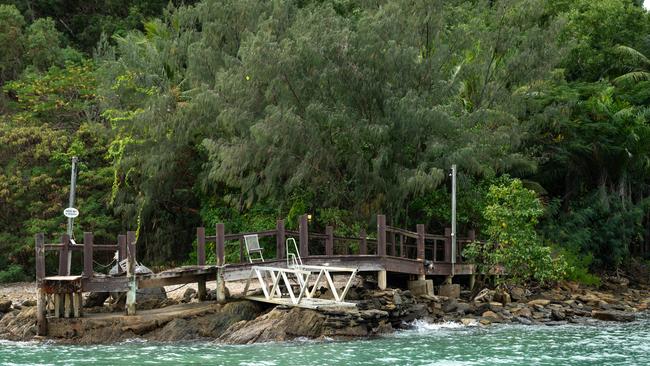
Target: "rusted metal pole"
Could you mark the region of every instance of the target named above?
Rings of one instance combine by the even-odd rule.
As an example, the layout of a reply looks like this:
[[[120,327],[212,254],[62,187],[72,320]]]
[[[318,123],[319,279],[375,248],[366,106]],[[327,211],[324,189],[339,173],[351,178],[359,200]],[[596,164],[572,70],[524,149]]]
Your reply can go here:
[[[377,255],[382,256],[386,256],[386,216],[381,214],[377,216]]]
[[[326,226],[326,236],[325,255],[330,256],[334,255],[333,250],[334,243],[333,234],[333,227],[331,226]]]
[[[129,290],[126,296],[126,307],[127,315],[135,315],[136,311],[136,296],[137,290],[136,271],[136,239],[135,232],[129,231],[127,233],[127,276],[129,279]]]
[[[300,218],[299,225],[299,245],[300,257],[304,258],[308,257],[309,253],[308,246],[308,218],[307,214],[303,214]]]
[[[286,236],[284,220],[276,220],[276,258],[281,259],[285,258],[285,240]]]
[[[83,261],[84,265],[82,277],[86,278],[93,278],[93,234],[90,232],[84,232],[84,236]]]

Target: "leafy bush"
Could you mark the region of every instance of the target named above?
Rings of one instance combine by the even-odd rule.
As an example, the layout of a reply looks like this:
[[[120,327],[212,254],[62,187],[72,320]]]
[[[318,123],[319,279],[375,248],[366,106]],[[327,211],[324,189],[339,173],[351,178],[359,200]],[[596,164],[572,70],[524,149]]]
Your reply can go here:
[[[13,264],[9,266],[6,270],[0,271],[0,283],[17,282],[25,281],[27,277],[24,272],[21,266]]]
[[[490,186],[487,198],[487,204],[483,213],[487,223],[485,231],[489,239],[490,245],[481,245],[475,242],[465,250],[464,255],[479,264],[480,271],[507,275],[498,280],[516,283],[531,281],[546,283],[561,279],[566,275],[567,267],[566,261],[560,255],[553,257],[551,247],[545,245],[535,230],[539,218],[543,213],[542,205],[534,192],[523,187],[522,182],[516,178],[506,183],[502,183]]]

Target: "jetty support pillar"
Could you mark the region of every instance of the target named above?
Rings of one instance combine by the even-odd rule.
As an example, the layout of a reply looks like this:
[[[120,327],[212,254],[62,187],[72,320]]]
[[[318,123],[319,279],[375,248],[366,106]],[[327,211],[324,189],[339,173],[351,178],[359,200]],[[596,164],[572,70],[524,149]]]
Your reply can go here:
[[[382,270],[378,271],[378,288],[381,290],[385,290],[387,287],[387,271],[385,270]]]
[[[129,231],[127,234],[127,278],[129,278],[129,289],[126,295],[126,309],[127,315],[135,315],[136,311],[136,294],[137,290],[136,271],[135,273],[136,265],[136,261],[135,244],[136,240],[135,236],[135,232]]]

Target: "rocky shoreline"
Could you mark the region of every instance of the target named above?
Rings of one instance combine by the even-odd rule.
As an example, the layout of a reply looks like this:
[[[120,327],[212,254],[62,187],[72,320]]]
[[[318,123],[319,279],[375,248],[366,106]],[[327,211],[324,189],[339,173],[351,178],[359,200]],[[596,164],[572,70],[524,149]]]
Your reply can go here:
[[[89,344],[117,342],[135,338],[159,341],[213,340],[221,343],[238,344],[277,341],[287,341],[298,338],[318,339],[371,337],[409,328],[416,319],[432,323],[453,322],[484,327],[499,323],[512,323],[528,325],[598,324],[602,321],[630,322],[650,307],[650,289],[646,287],[630,288],[625,280],[611,280],[599,289],[583,287],[573,283],[563,283],[555,287],[533,291],[521,287],[484,289],[476,293],[464,292],[457,298],[426,295],[417,296],[406,290],[395,289],[379,290],[359,286],[351,288],[347,299],[357,304],[357,308],[335,307],[318,310],[268,305],[235,298],[223,305],[212,302],[196,302],[193,292],[188,290],[180,300],[168,299],[143,303],[140,310],[147,308],[134,317],[126,317],[119,313],[111,313],[111,305],[90,309],[86,317],[78,319],[50,319],[50,332],[47,338],[36,336],[35,303],[32,299],[22,301],[0,300],[0,338],[17,341],[40,340],[53,340],[64,343]],[[328,289],[321,289],[322,296],[327,297]]]

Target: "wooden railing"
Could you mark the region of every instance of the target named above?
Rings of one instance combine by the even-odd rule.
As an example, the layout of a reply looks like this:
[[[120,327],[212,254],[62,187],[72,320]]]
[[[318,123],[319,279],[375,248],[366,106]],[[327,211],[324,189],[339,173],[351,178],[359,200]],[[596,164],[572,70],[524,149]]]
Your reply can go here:
[[[256,234],[261,238],[268,237],[276,237],[276,259],[285,259],[285,239],[292,236],[297,239],[300,254],[304,259],[311,256],[354,255],[373,255],[398,257],[421,260],[431,260],[435,262],[451,262],[451,229],[445,229],[444,235],[438,235],[426,233],[424,224],[417,224],[415,232],[405,229],[386,225],[386,215],[377,215],[377,231],[375,237],[369,237],[365,229],[360,230],[358,237],[352,236],[336,236],[332,226],[326,226],[324,233],[310,232],[308,215],[302,215],[299,219],[298,231],[286,230],[284,220],[277,220],[275,229],[261,231],[230,234],[225,234],[225,226],[221,223],[217,224],[215,228],[216,235],[206,236],[204,227],[197,228],[197,265],[206,265],[205,244],[208,240],[215,242],[217,263],[225,264],[225,247],[227,241],[239,240],[239,262],[246,263],[244,236]],[[469,230],[467,237],[457,238],[457,263],[463,263],[462,252],[465,245],[475,240],[475,231]],[[355,244],[357,249],[352,252],[350,244]]]
[[[46,277],[45,257],[47,251],[54,251],[58,252],[59,261],[58,272],[58,276],[66,276],[70,274],[68,256],[70,251],[82,251],[83,265],[82,277],[86,279],[94,278],[94,251],[99,251],[118,252],[118,263],[127,258],[130,249],[135,259],[135,232],[128,231],[126,235],[118,235],[116,244],[94,244],[94,235],[90,232],[85,232],[83,236],[83,244],[73,244],[67,234],[62,235],[59,243],[45,243],[44,234],[40,233],[35,235],[35,251],[36,279],[39,281]],[[122,273],[122,269],[118,264],[118,273]],[[133,245],[126,245],[129,241]]]

